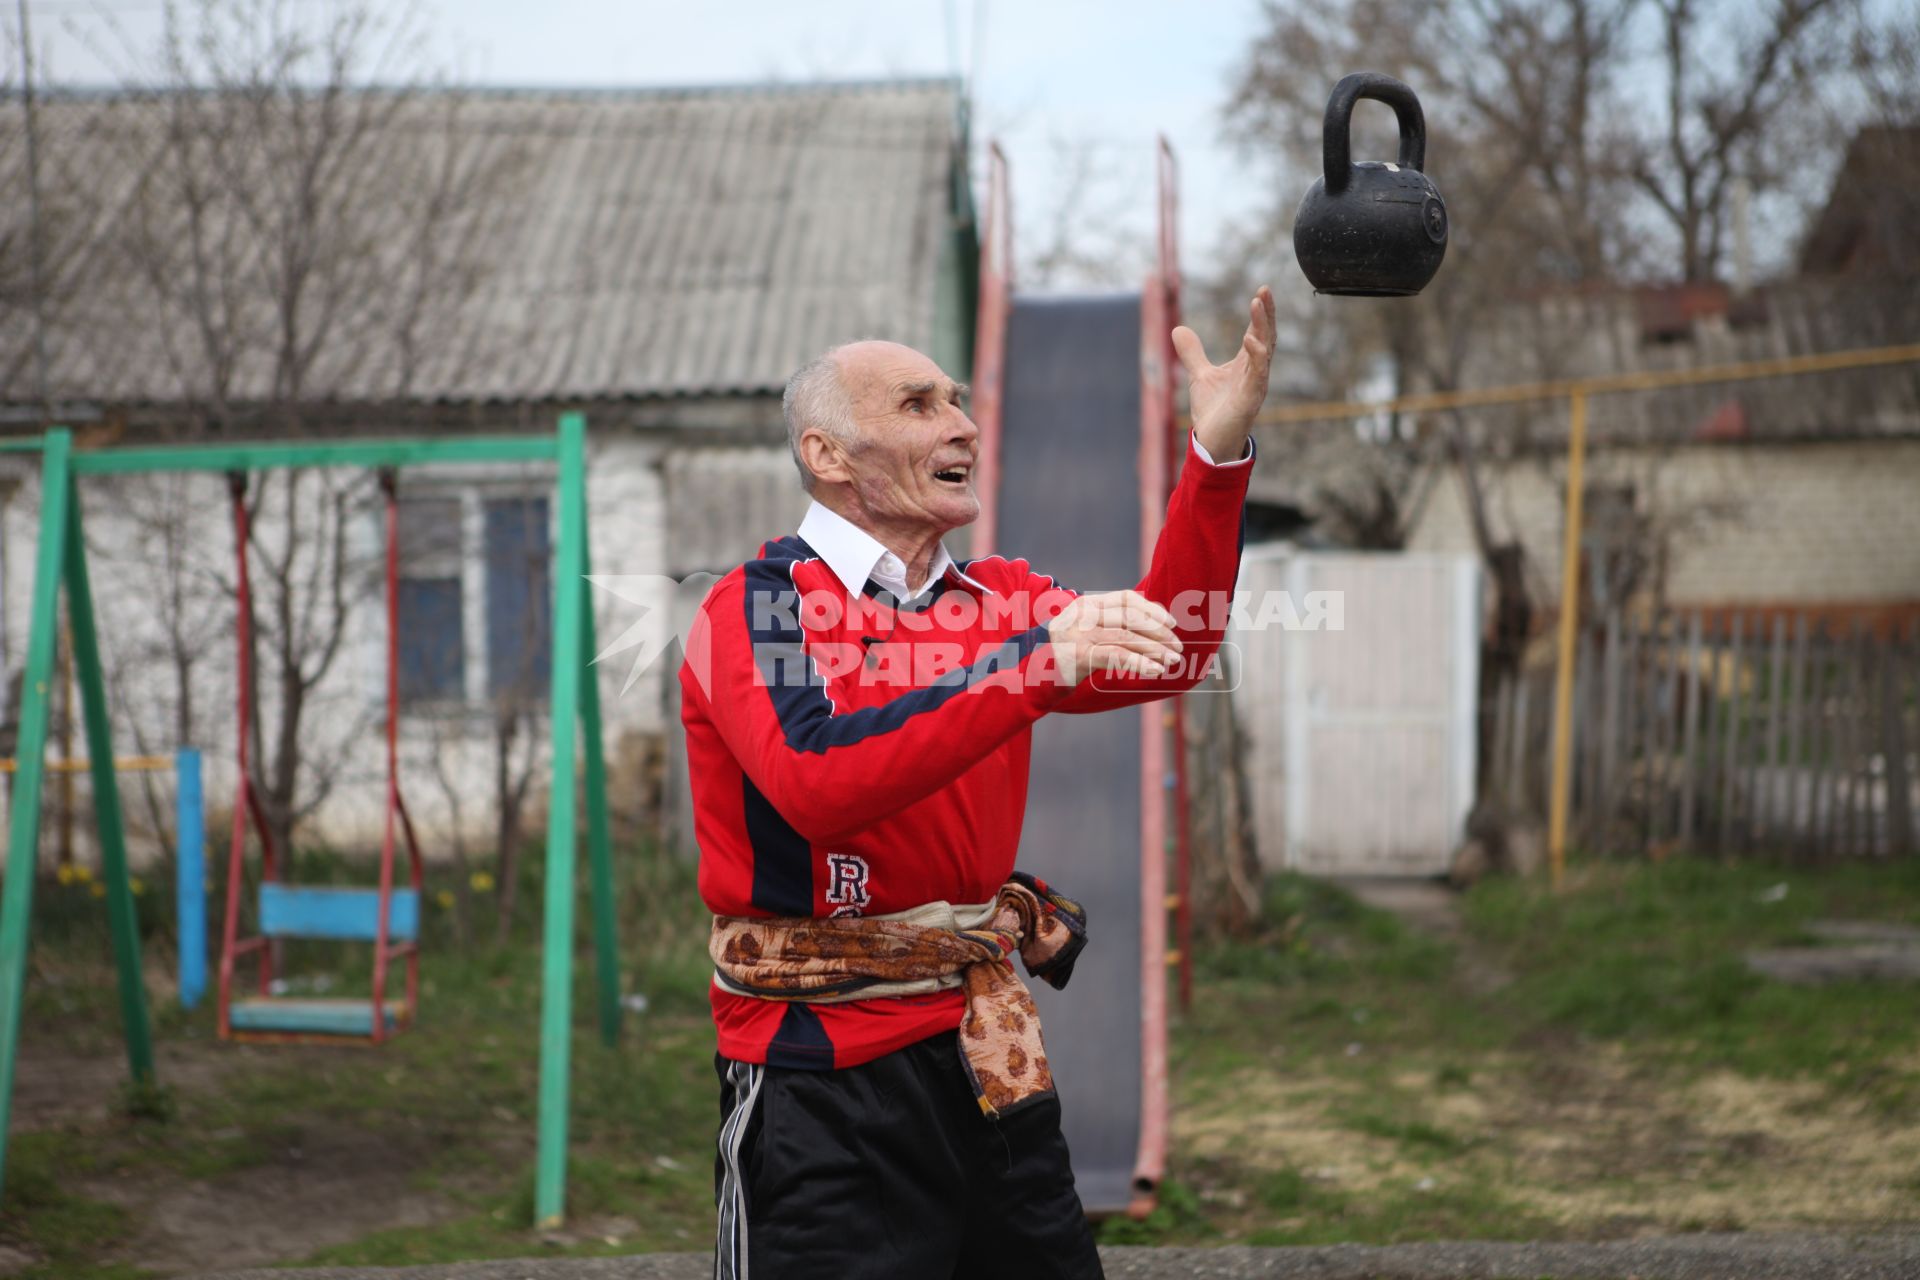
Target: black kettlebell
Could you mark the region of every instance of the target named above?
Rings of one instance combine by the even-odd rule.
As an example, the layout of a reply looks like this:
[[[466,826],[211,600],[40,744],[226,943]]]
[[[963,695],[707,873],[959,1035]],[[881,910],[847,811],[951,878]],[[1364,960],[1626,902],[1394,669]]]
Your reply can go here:
[[[1350,296],[1408,296],[1418,294],[1435,274],[1445,255],[1449,220],[1438,190],[1422,170],[1425,158],[1425,119],[1415,92],[1403,82],[1378,72],[1348,74],[1336,84],[1326,110],[1323,138],[1324,176],[1313,183],[1298,209],[1293,234],[1296,259],[1317,293]],[[1394,109],[1400,129],[1399,162],[1351,161],[1349,127],[1353,106],[1362,98],[1383,102]]]

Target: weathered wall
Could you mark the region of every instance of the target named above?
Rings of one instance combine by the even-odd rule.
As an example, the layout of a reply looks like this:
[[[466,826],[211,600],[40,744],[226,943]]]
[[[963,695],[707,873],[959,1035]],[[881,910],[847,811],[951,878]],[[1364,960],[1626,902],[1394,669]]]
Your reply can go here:
[[[1759,445],[1690,445],[1671,449],[1635,448],[1595,451],[1587,461],[1589,485],[1633,485],[1636,513],[1649,520],[1663,547],[1665,598],[1677,605],[1894,603],[1920,600],[1920,439]],[[1544,600],[1557,597],[1563,527],[1565,460],[1484,462],[1490,521],[1498,538],[1518,538],[1526,548],[1530,579]],[[1408,540],[1410,550],[1471,551],[1474,547],[1462,483],[1452,467],[1440,474]]]
[[[225,480],[212,474],[87,479],[82,496],[117,754],[168,753],[181,744],[182,686],[176,654],[190,653],[188,734],[207,756],[207,801],[216,821],[234,795],[234,658],[233,547]],[[553,467],[549,465],[410,469],[402,474],[403,492],[456,498],[466,556],[460,566],[466,699],[402,709],[403,788],[429,857],[444,856],[456,821],[476,852],[491,848],[495,810],[493,724],[486,698],[486,574],[481,554],[486,496],[553,495]],[[345,546],[347,623],[339,654],[311,697],[301,733],[307,760],[334,776],[330,796],[302,828],[306,839],[350,848],[377,841],[380,825],[385,624],[381,601],[381,516],[371,477],[340,470],[325,477],[345,489],[350,514]],[[597,437],[589,446],[588,479],[592,566],[598,574],[664,574],[666,507],[660,446],[642,436]],[[662,661],[654,662],[623,695],[632,657],[626,653],[594,667],[600,685],[616,811],[651,802],[632,766],[663,733]],[[7,669],[17,674],[26,648],[39,515],[37,467],[22,466],[0,516],[0,598]],[[154,823],[171,832],[172,780],[123,778],[136,859],[159,848]],[[592,597],[601,648],[635,624],[664,631],[666,612],[595,589]],[[284,506],[277,494],[260,523],[259,538],[271,549],[286,537]],[[544,809],[544,717],[529,822]],[[84,811],[76,825],[84,844],[92,823]],[[270,685],[262,690],[268,717],[277,703]],[[210,842],[223,850],[225,832],[216,826]],[[76,729],[73,752],[84,755],[84,741]],[[87,784],[75,785],[83,807]]]

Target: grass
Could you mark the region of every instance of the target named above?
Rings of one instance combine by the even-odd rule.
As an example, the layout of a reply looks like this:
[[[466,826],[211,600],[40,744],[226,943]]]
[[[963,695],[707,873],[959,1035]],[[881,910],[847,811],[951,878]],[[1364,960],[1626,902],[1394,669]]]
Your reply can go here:
[[[1920,865],[1845,866],[1818,873],[1680,859],[1647,868],[1592,867],[1574,892],[1558,897],[1514,881],[1488,881],[1466,898],[1467,917],[1473,933],[1502,954],[1517,976],[1507,1002],[1543,1024],[1683,1055],[1699,1065],[1723,1066],[1747,1075],[1777,1077],[1812,1075],[1861,1085],[1884,1062],[1915,1045],[1911,1001],[1890,997],[1896,989],[1877,982],[1850,982],[1812,990],[1768,981],[1749,971],[1741,959],[1746,950],[1807,943],[1809,922],[1827,917],[1920,924]],[[1913,1100],[1899,1080],[1884,1076],[1876,1096],[1898,1108]]]
[[[122,1265],[104,1269],[95,1264],[99,1248],[125,1239],[130,1226],[127,1215],[117,1207],[71,1193],[64,1185],[76,1172],[92,1168],[87,1152],[55,1135],[21,1132],[10,1139],[6,1175],[6,1210],[9,1221],[32,1224],[32,1233],[23,1237],[9,1233],[11,1240],[30,1245],[45,1260],[27,1275],[127,1277],[143,1274],[135,1268]]]
[[[1911,1134],[1920,1118],[1920,1036],[1910,991],[1868,980],[1809,990],[1754,977],[1741,960],[1746,949],[1810,942],[1807,924],[1822,917],[1920,922],[1920,868],[1879,866],[1807,870],[1678,859],[1663,864],[1581,863],[1563,895],[1532,882],[1490,880],[1463,897],[1463,940],[1478,968],[1503,971],[1511,980],[1491,994],[1469,990],[1456,949],[1323,883],[1284,876],[1269,885],[1262,932],[1251,938],[1212,941],[1196,953],[1196,1002],[1174,1033],[1176,1211],[1105,1230],[1108,1241],[1293,1243],[1584,1236],[1741,1225],[1813,1225],[1920,1219],[1920,1204],[1896,1156],[1867,1156],[1888,1130]],[[1790,1166],[1790,1141],[1831,1157]]]
[[[1320,882],[1285,876],[1271,883],[1260,933],[1199,948],[1195,1007],[1174,1026],[1175,1139],[1169,1177],[1149,1218],[1102,1223],[1106,1244],[1274,1244],[1605,1235],[1643,1230],[1920,1219],[1920,1188],[1900,1136],[1920,1131],[1920,1042],[1909,993],[1870,982],[1805,991],[1749,977],[1742,950],[1803,941],[1820,917],[1920,922],[1920,873],[1889,866],[1814,872],[1677,860],[1659,866],[1583,863],[1561,896],[1534,884],[1493,880],[1464,897],[1462,947],[1512,981],[1490,994],[1464,984],[1457,949]],[[554,1236],[533,1229],[531,1176],[539,994],[537,858],[519,892],[530,926],[504,945],[454,945],[452,916],[430,884],[423,1026],[379,1051],[219,1047],[208,1008],[190,1015],[154,1000],[165,1090],[121,1095],[108,1112],[44,1121],[16,1114],[0,1239],[39,1258],[31,1277],[130,1276],[158,1193],[189,1185],[239,1206],[291,1167],[361,1189],[370,1217],[351,1237],[302,1244],[275,1261],[316,1265],[404,1265],[540,1253],[572,1256],[702,1248],[711,1231],[711,1146],[716,1096],[705,995],[704,922],[686,866],[633,849],[620,856],[623,985],[649,1000],[611,1052],[595,1036],[591,947],[578,950],[567,1231]],[[47,884],[38,896],[25,1040],[76,1060],[112,1063],[121,1053],[102,914],[83,886]],[[299,973],[354,990],[366,974],[355,948],[296,952]],[[171,967],[163,889],[149,888],[141,906],[151,965]],[[260,1230],[301,1223],[303,1205],[261,1203]],[[1853,1124],[1873,1157],[1806,1136]],[[384,1202],[433,1205],[424,1225],[395,1226]],[[351,880],[353,866],[311,854],[303,873]]]
[[[421,1026],[381,1048],[219,1046],[210,1004],[188,1015],[164,997],[152,1001],[163,1088],[121,1091],[104,1119],[73,1118],[46,1125],[16,1111],[0,1239],[40,1259],[30,1277],[115,1275],[113,1258],[139,1252],[141,1221],[107,1192],[197,1183],[220,1190],[240,1212],[257,1203],[261,1231],[312,1211],[254,1199],[260,1171],[297,1165],[302,1176],[330,1177],[378,1219],[383,1198],[411,1197],[438,1207],[432,1225],[379,1229],[277,1260],[288,1263],[393,1265],[545,1252],[572,1255],[696,1248],[711,1235],[711,1144],[716,1105],[704,956],[705,923],[688,866],[632,849],[619,858],[623,989],[647,997],[645,1014],[625,1014],[620,1048],[600,1044],[586,912],[576,962],[568,1213],[578,1231],[544,1238],[533,1232],[532,1175],[541,953],[530,924],[504,945],[455,946],[452,911],[440,903],[446,872],[427,888]],[[35,950],[22,1036],[30,1052],[112,1061],[122,1054],[103,913],[80,886],[48,882],[37,895]],[[370,979],[364,946],[290,945],[283,972],[302,981],[326,978],[333,993],[363,991]],[[149,888],[141,904],[150,967],[172,969],[171,941],[153,922],[168,918],[163,894]],[[352,881],[354,868],[309,854],[301,871],[311,881]],[[523,917],[538,919],[541,889],[536,859],[520,891]]]

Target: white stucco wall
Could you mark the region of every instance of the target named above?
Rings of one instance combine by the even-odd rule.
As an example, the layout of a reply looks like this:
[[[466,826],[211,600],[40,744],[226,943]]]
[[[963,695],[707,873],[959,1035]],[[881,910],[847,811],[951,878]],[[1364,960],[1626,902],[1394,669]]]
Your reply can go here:
[[[82,502],[117,754],[170,753],[180,744],[176,726],[181,702],[166,619],[176,590],[184,645],[192,654],[193,743],[205,753],[209,821],[217,827],[234,794],[235,649],[232,536],[225,479],[215,474],[89,479],[82,483]],[[401,720],[402,787],[428,857],[445,856],[455,811],[475,853],[490,849],[496,810],[491,717],[485,705],[486,638],[485,569],[479,558],[487,495],[554,495],[550,465],[410,469],[402,474],[403,493],[459,497],[467,558],[461,570],[467,707],[403,708]],[[382,809],[385,623],[381,600],[381,529],[377,490],[366,472],[336,471],[323,478],[346,489],[352,512],[346,541],[347,625],[338,656],[312,694],[300,730],[305,758],[333,777],[329,797],[305,826],[304,838],[348,848],[378,841]],[[664,572],[665,507],[657,446],[630,436],[594,440],[589,445],[588,494],[591,562],[595,572],[635,575]],[[9,670],[23,663],[30,619],[39,512],[37,462],[20,468],[20,482],[0,512],[0,626]],[[660,733],[663,659],[622,696],[629,654],[596,666],[610,756],[636,735]],[[153,806],[141,778],[122,778],[135,859],[156,850],[149,811],[171,828],[172,778],[152,779]],[[667,615],[594,590],[594,614],[602,648],[634,622],[664,629]],[[258,532],[271,549],[286,537],[285,508],[277,487]],[[543,714],[529,818],[543,813],[548,732]],[[85,779],[79,781],[81,848],[91,847]],[[262,687],[268,732],[275,721],[273,689]],[[227,834],[209,831],[211,849],[223,856]],[[85,742],[76,727],[73,753],[85,755]],[[182,533],[169,551],[165,527]]]

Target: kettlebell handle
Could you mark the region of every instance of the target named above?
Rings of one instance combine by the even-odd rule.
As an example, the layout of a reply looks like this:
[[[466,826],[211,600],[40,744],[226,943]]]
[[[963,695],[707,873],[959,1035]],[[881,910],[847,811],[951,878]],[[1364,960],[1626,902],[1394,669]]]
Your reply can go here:
[[[1351,173],[1350,120],[1353,109],[1359,99],[1371,99],[1389,105],[1396,114],[1400,131],[1399,166],[1421,172],[1424,167],[1426,134],[1423,111],[1413,90],[1407,84],[1379,72],[1360,72],[1347,75],[1336,84],[1326,110],[1323,137],[1325,191],[1337,194],[1346,188]]]

